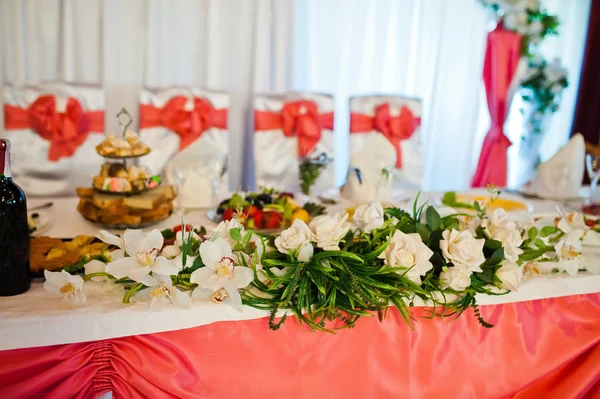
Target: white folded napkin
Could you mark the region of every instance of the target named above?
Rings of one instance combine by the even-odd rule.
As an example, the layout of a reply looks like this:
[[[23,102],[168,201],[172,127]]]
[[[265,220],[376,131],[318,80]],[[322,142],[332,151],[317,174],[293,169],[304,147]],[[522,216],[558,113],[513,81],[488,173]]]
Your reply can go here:
[[[385,173],[382,168],[378,171],[371,169],[363,170],[356,167],[351,167],[345,184],[341,190],[341,196],[342,200],[357,206],[365,204],[373,200],[376,200],[382,203],[389,203],[391,199],[392,183],[392,175],[389,173]]]
[[[581,188],[584,171],[585,143],[583,136],[578,133],[572,137],[570,141],[551,158],[538,167],[537,174],[532,182],[531,187],[538,195],[559,198],[570,198],[579,196]]]

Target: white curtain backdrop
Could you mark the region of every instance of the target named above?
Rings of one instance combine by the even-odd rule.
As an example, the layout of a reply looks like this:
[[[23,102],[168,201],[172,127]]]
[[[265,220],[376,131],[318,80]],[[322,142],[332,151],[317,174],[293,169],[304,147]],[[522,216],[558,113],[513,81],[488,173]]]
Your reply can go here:
[[[232,100],[229,115],[231,173],[230,186],[237,189],[252,176],[252,170],[243,166],[251,164],[251,149],[247,144],[251,128],[249,106],[253,91],[268,92],[291,87],[290,78],[294,72],[293,41],[293,2],[271,0],[36,0],[0,0],[0,48],[2,56],[0,74],[3,82],[58,80],[102,84],[106,93],[106,131],[110,132],[118,129],[114,117],[121,107],[126,107],[137,122],[139,93],[142,86],[157,87],[176,85],[195,85],[229,92]]]
[[[425,166],[424,189],[458,189],[468,187],[487,127],[481,75],[486,33],[489,28],[489,16],[477,0],[291,0],[0,0],[0,82],[31,82],[53,80],[102,84],[106,93],[106,130],[115,131],[114,116],[124,105],[137,120],[139,91],[142,86],[196,85],[229,92],[231,96],[229,122],[231,150],[230,188],[253,183],[251,136],[252,130],[251,98],[256,93],[291,90],[305,90],[334,94],[336,101],[336,151],[337,183],[343,183],[348,159],[348,96],[363,94],[398,94],[421,97],[424,107],[422,128]],[[565,141],[570,130],[590,0],[546,0],[545,4],[563,20],[561,36],[547,46],[567,64],[572,82],[546,140],[545,151],[551,153]]]

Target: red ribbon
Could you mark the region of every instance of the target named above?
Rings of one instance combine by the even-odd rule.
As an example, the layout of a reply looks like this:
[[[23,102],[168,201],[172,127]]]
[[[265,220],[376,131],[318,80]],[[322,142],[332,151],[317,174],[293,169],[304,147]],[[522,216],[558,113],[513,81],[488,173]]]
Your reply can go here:
[[[226,129],[227,125],[228,109],[215,109],[209,101],[203,98],[193,97],[194,108],[190,111],[185,110],[185,105],[188,100],[186,96],[174,96],[162,108],[158,108],[152,105],[141,104],[140,109],[140,129],[157,127],[161,126],[173,131],[180,136],[180,151],[184,149],[200,137],[206,129],[213,128]]]
[[[85,112],[80,104],[76,99],[69,97],[65,112],[61,113],[56,112],[56,98],[50,94],[39,97],[26,109],[6,104],[4,106],[5,130],[32,129],[44,139],[50,142],[48,157],[49,161],[57,161],[62,158],[67,158],[72,156],[78,148],[86,139],[90,131],[97,132],[104,132],[104,111],[97,111]]]
[[[255,131],[274,130],[282,130],[286,137],[291,137],[296,136],[298,139],[298,157],[303,158],[309,156],[315,149],[321,137],[322,129],[334,130],[334,112],[319,114],[317,104],[310,100],[299,100],[285,103],[280,112],[261,111],[255,110],[254,117]]]
[[[351,113],[350,128],[350,133],[367,133],[376,130],[383,134],[390,142],[393,145],[396,152],[396,168],[402,168],[402,160],[401,141],[408,139],[413,135],[416,129],[421,123],[421,118],[414,115],[407,106],[402,106],[398,116],[392,117],[390,113],[390,106],[387,102],[376,106],[374,116],[356,113]]]

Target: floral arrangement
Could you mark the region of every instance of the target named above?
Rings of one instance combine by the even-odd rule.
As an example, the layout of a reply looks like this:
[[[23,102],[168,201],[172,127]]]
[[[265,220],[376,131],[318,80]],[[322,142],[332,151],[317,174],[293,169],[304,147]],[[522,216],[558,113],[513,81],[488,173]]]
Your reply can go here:
[[[522,96],[525,103],[530,103],[535,110],[526,119],[527,130],[538,134],[542,133],[542,122],[544,114],[555,112],[558,108],[563,90],[568,87],[567,72],[561,65],[559,58],[549,63],[538,54],[539,45],[548,35],[558,35],[559,22],[557,17],[549,14],[541,7],[540,0],[480,0],[484,6],[493,11],[497,20],[502,22],[506,29],[520,33],[522,40],[521,54],[528,59],[528,68],[524,75],[519,77]]]
[[[546,36],[558,34],[558,30],[559,22],[557,17],[549,14],[541,6],[541,0],[480,0],[484,6],[490,9],[494,13],[497,20],[502,21],[506,29],[519,33],[522,38],[521,54],[529,58],[534,56],[538,46]]]
[[[600,274],[600,236],[593,221],[589,227],[582,215],[574,213],[536,220],[528,213],[507,214],[499,208],[490,214],[477,202],[472,204],[473,214],[440,213],[432,206],[418,205],[416,200],[411,213],[397,208],[383,208],[377,201],[356,208],[351,222],[347,214],[321,215],[307,224],[299,219],[278,235],[260,235],[243,227],[236,219],[224,221],[204,235],[187,224],[177,231],[172,244],[166,246],[161,231],[126,230],[121,237],[101,231],[97,237],[115,249],[86,264],[84,277],[65,272],[46,272],[46,290],[63,296],[63,306],[74,307],[85,303],[84,280],[104,280],[106,292],[122,292],[124,302],[148,302],[150,311],[166,305],[187,308],[195,302],[219,303],[243,311],[243,304],[270,311],[269,327],[278,330],[291,312],[313,329],[329,331],[354,325],[360,317],[377,313],[382,320],[390,303],[397,307],[407,323],[412,324],[410,306],[419,302],[432,306],[432,316],[458,316],[471,306],[482,326],[491,327],[478,313],[476,294],[501,295],[518,289],[525,277],[538,274],[564,272],[575,276],[581,269]],[[276,321],[280,310],[287,311]],[[492,203],[497,194],[492,192]]]
[[[302,193],[306,195],[310,195],[312,186],[315,184],[321,173],[333,160],[328,157],[326,153],[322,153],[313,159],[308,157],[301,159],[299,166],[300,184]]]
[[[529,60],[527,73],[522,79],[521,85],[522,97],[524,101],[533,104],[535,109],[529,115],[526,121],[529,131],[539,134],[542,132],[542,123],[544,114],[548,112],[554,113],[558,108],[563,90],[568,86],[567,73],[566,69],[562,67],[559,59],[555,59],[552,63],[549,63],[541,57],[537,57]]]

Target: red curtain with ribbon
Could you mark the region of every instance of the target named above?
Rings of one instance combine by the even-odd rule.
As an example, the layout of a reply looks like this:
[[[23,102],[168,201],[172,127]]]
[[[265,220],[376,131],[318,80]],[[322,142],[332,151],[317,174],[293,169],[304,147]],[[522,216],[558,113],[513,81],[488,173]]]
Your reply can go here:
[[[316,103],[310,100],[299,100],[290,102],[284,104],[280,112],[264,111],[255,110],[254,117],[255,132],[270,130],[281,130],[286,137],[292,137],[296,136],[298,139],[298,157],[303,158],[312,154],[321,138],[322,129],[334,130],[334,112],[319,113],[318,107]]]
[[[514,77],[520,58],[521,38],[519,34],[506,30],[501,23],[493,31],[488,34],[486,51],[483,72],[483,78],[486,90],[487,101],[491,119],[491,126],[484,140],[477,168],[472,180],[472,187],[486,187],[489,183],[501,187],[507,186],[507,151],[511,144],[510,140],[504,135],[503,126],[507,115],[509,102],[508,95],[509,87]]]
[[[4,103],[5,130],[31,129],[44,139],[50,142],[48,157],[49,161],[57,161],[63,158],[71,157],[87,138],[89,132],[104,132],[104,111],[85,111],[79,102],[74,98],[68,98],[65,113],[56,112],[56,98],[50,94],[38,97],[27,109]]]
[[[384,135],[392,145],[396,152],[396,161],[395,168],[402,168],[402,158],[401,141],[409,139],[413,135],[417,128],[421,123],[421,118],[414,115],[408,107],[402,106],[398,115],[392,116],[390,110],[390,105],[387,103],[377,105],[373,116],[357,113],[351,113],[350,124],[350,133],[368,133],[375,130]]]
[[[228,109],[215,109],[208,99],[193,97],[193,109],[188,111],[185,108],[188,98],[184,96],[175,96],[168,101],[161,109],[153,105],[143,104],[140,105],[140,129],[152,128],[162,126],[176,133],[180,138],[180,151],[184,149],[200,137],[207,129],[212,128],[227,129]]]
[[[600,398],[600,293],[596,293],[480,307],[483,317],[495,326],[489,329],[480,326],[470,310],[457,319],[429,320],[431,308],[411,308],[416,319],[413,330],[406,325],[397,309],[389,309],[385,321],[379,322],[376,316],[362,318],[353,329],[337,330],[335,335],[312,331],[291,317],[279,331],[269,331],[266,318],[243,321],[226,321],[189,329],[86,343],[4,351],[0,352],[0,398],[92,398],[112,390],[114,398],[314,398],[400,398]]]

